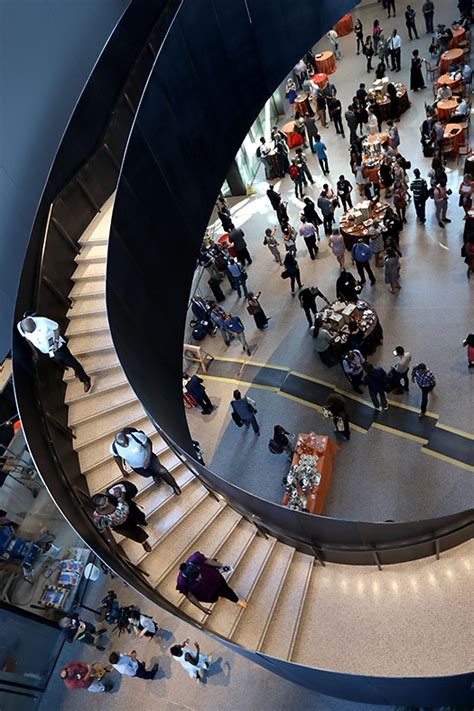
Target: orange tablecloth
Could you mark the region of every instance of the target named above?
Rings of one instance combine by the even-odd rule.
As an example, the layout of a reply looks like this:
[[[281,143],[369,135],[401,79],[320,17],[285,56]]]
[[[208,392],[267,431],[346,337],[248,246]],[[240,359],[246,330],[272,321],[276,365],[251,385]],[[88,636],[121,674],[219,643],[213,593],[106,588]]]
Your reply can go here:
[[[328,490],[333,468],[332,460],[335,455],[340,451],[340,447],[330,437],[314,434],[316,433],[304,434],[301,433],[297,435],[297,445],[304,441],[309,443],[313,449],[313,453],[318,456],[317,466],[317,470],[321,477],[320,481],[318,486],[313,488],[305,493],[307,500],[307,509],[309,513],[322,515],[325,500]],[[286,492],[281,503],[286,506],[290,499],[290,495]],[[292,460],[292,466],[298,463],[300,458],[296,451]],[[318,440],[321,444],[321,454],[316,449],[316,443]],[[301,496],[302,492],[298,486],[298,491]]]
[[[448,74],[442,74],[435,83],[439,86],[449,86],[453,90],[457,89],[460,85],[462,81],[462,77],[456,78],[458,79],[454,79]]]
[[[309,99],[309,93],[298,95],[294,102],[295,112],[299,111],[301,117],[310,114]]]
[[[315,57],[316,66],[318,73],[332,74],[336,69],[336,62],[335,57],[333,52],[329,51],[325,51]]]
[[[453,34],[453,39],[450,41],[448,45],[448,49],[452,49],[457,47],[461,41],[465,40],[465,29],[463,28],[457,28],[459,29],[452,30]]]
[[[445,74],[448,70],[450,65],[453,64],[457,65],[462,62],[463,56],[463,49],[454,48],[456,49],[451,49],[445,52],[441,55],[440,64],[440,74]]]
[[[436,111],[439,118],[447,120],[455,110],[458,104],[457,99],[454,97],[449,99],[444,99],[437,102],[436,107]]]
[[[224,244],[227,249],[230,255],[235,258],[237,257],[237,253],[233,244],[229,241],[228,237],[228,233],[224,233],[217,241],[219,244]]]
[[[312,76],[311,79],[314,83],[318,85],[323,90],[328,83],[328,79],[327,74],[323,73],[317,73]]]
[[[304,144],[301,135],[293,132],[294,127],[295,123],[294,121],[290,121],[283,126],[282,129],[286,136],[288,141],[288,147],[291,148]]]
[[[344,36],[349,34],[353,29],[353,20],[352,16],[349,12],[341,18],[337,23],[334,28],[338,35],[339,36]]]
[[[449,139],[452,140],[455,147],[457,149],[464,144],[464,135],[463,128],[461,124],[451,124],[447,123],[445,127],[444,138],[445,140]]]

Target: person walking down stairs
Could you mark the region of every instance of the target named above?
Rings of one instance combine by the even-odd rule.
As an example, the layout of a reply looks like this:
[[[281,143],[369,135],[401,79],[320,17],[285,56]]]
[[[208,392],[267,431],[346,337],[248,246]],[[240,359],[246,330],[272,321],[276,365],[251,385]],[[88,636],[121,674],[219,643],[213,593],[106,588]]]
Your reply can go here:
[[[181,594],[185,595],[190,602],[208,616],[213,612],[208,608],[204,607],[201,603],[216,603],[220,598],[224,598],[245,608],[249,607],[247,601],[239,597],[228,585],[221,572],[228,572],[230,567],[224,565],[215,559],[207,558],[203,553],[196,551],[185,562],[180,565],[176,588]]]
[[[114,545],[115,542],[108,532],[110,528],[125,537],[142,544],[145,551],[150,553],[151,547],[147,540],[149,536],[141,526],[148,526],[143,513],[135,504],[135,508],[131,508],[125,498],[125,494],[115,496],[109,493],[94,495],[91,500],[94,510],[92,516],[94,524],[99,531],[104,534],[109,544]]]
[[[203,673],[207,672],[212,663],[212,656],[202,654],[198,642],[193,643],[197,652],[193,655],[190,651],[185,650],[189,644],[189,638],[180,645],[175,645],[170,648],[170,652],[172,656],[188,673],[191,678],[201,681],[203,677]]]
[[[176,495],[181,495],[181,489],[172,475],[161,463],[158,457],[152,450],[152,442],[146,434],[132,427],[125,427],[124,429],[116,433],[114,441],[111,446],[110,450],[123,476],[128,477],[129,474],[124,467],[124,461],[132,468],[135,473],[146,478],[153,477],[154,482],[159,485],[162,480],[168,484]]]

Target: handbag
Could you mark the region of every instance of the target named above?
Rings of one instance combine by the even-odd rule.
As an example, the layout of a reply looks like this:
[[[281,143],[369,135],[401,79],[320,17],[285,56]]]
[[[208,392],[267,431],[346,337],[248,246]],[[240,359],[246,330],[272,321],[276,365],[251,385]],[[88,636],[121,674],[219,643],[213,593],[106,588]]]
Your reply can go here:
[[[345,429],[345,425],[344,421],[342,417],[340,417],[337,419],[336,428],[338,432],[343,432]]]
[[[282,279],[288,279],[290,277],[290,273],[286,269],[282,271],[281,275],[280,275]]]

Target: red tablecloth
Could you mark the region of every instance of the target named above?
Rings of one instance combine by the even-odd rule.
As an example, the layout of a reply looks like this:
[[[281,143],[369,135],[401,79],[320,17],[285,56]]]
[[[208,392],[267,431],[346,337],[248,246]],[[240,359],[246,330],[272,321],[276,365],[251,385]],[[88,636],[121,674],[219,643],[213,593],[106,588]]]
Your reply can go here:
[[[353,29],[353,20],[352,16],[349,12],[341,18],[335,26],[334,28],[338,35],[339,36],[344,36],[349,34]]]
[[[447,120],[455,110],[458,104],[456,97],[438,101],[436,105],[436,112],[438,117],[442,119]]]
[[[290,121],[282,127],[282,129],[286,136],[288,141],[288,147],[292,148],[303,144],[302,136],[298,133],[294,133],[293,131],[295,123],[294,121]]]
[[[318,73],[333,74],[336,70],[336,62],[335,57],[333,52],[329,51],[325,51],[315,57],[316,66]]]
[[[457,65],[461,63],[463,58],[463,50],[458,48],[454,48],[447,51],[442,54],[440,60],[440,74],[445,74],[448,70],[450,65],[453,64]]]
[[[340,450],[339,445],[327,436],[318,435],[314,433],[306,434],[299,433],[297,437],[296,449],[302,442],[306,442],[313,451],[309,452],[318,455],[317,470],[321,477],[320,481],[318,486],[305,493],[307,500],[307,509],[309,513],[322,515],[325,500],[328,490],[333,468],[332,459]],[[286,492],[281,503],[286,506],[290,499],[290,495]],[[299,462],[300,455],[295,452],[292,461],[292,466]],[[317,451],[316,442],[320,442],[322,446]],[[301,491],[298,486],[299,495],[301,495]]]
[[[323,90],[328,83],[328,79],[327,74],[323,73],[317,73],[312,76],[311,79],[314,83],[318,85]]]
[[[449,42],[448,47],[448,49],[452,49],[458,46],[460,41],[461,43],[465,38],[465,29],[463,28],[457,28],[459,29],[452,30],[453,34],[453,39]]]

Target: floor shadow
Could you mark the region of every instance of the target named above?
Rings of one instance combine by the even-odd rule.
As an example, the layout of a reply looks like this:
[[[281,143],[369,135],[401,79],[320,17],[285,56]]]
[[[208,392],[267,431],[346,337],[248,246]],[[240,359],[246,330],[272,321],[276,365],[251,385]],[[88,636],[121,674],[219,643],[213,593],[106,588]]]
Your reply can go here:
[[[154,643],[158,645],[161,651],[167,652],[172,643],[172,641],[175,638],[173,632],[168,630],[160,629],[160,631],[156,636],[155,634]]]
[[[151,666],[156,663],[159,663],[159,668],[155,676],[155,681],[171,678],[171,659],[169,655],[166,655],[159,658],[159,660],[155,655],[150,661]]]
[[[203,685],[209,684],[215,686],[228,686],[230,682],[231,672],[231,666],[229,661],[223,662],[223,657],[218,657],[211,665],[207,673],[202,680]]]

